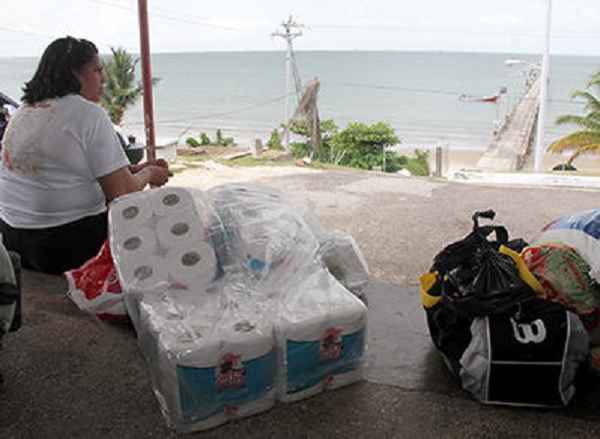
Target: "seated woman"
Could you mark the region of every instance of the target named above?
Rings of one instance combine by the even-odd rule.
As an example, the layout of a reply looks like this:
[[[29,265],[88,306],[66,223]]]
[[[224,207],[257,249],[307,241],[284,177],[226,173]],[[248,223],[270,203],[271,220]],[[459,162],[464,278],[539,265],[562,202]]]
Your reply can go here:
[[[0,174],[0,230],[6,248],[19,253],[24,267],[43,272],[57,274],[79,266],[97,253],[107,236],[107,203],[124,194],[142,190],[146,185],[163,186],[172,175],[164,159],[151,164],[130,165],[107,112],[98,104],[106,80],[96,46],[87,40],[66,37],[55,40],[47,47],[32,78],[24,87],[23,104],[11,119],[4,136]]]

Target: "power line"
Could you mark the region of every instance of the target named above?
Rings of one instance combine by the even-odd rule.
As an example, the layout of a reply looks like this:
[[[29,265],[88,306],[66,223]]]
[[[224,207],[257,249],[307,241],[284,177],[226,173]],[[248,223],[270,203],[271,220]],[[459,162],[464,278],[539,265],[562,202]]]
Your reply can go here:
[[[165,9],[155,6],[151,6],[151,12],[150,16],[153,18],[157,18],[178,23],[186,23],[212,28],[246,33],[247,32],[256,33],[256,31],[252,31],[248,29],[237,27],[218,25],[213,24],[208,21],[193,16],[173,13],[173,11]],[[106,0],[88,0],[88,1],[99,4],[129,11],[136,12],[137,8],[124,4]]]
[[[324,29],[358,31],[356,30],[367,31],[404,32],[413,33],[461,34],[468,35],[490,35],[520,37],[538,37],[542,35],[542,32],[521,30],[516,31],[511,29],[501,30],[497,30],[483,29],[479,30],[475,29],[465,29],[436,27],[435,29],[419,28],[409,26],[397,25],[349,25],[327,24],[308,25],[312,29]],[[600,38],[600,33],[583,32],[574,30],[553,31],[552,37],[565,38]]]
[[[186,122],[219,117],[236,114],[262,107],[281,101],[287,97],[283,95],[275,98],[271,99],[248,106],[233,110],[209,114],[197,115],[192,115],[189,117],[178,119],[160,120],[156,122],[163,123],[167,123]]]

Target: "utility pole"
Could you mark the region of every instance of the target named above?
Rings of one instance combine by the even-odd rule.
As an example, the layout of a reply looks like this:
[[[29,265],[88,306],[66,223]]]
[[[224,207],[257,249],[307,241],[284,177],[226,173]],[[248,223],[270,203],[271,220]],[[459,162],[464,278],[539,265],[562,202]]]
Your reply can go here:
[[[283,31],[277,31],[271,34],[274,36],[278,36],[284,38],[287,44],[286,57],[285,91],[284,123],[288,124],[289,110],[289,99],[290,75],[292,67],[293,51],[292,41],[297,37],[302,36],[302,31],[299,29],[303,26],[296,23],[290,15],[287,21],[282,22]],[[301,87],[295,65],[294,66],[294,76],[296,84],[296,92],[299,96]],[[287,133],[285,141],[286,150],[288,150],[289,142],[289,132]]]
[[[535,172],[540,172],[541,170],[543,150],[543,143],[545,132],[545,124],[547,101],[547,95],[549,71],[549,55],[551,14],[552,0],[545,0],[546,8],[545,9],[546,14],[544,28],[544,48],[541,69],[541,84],[539,100],[539,108],[537,124],[537,135],[535,149],[535,155],[534,166]]]

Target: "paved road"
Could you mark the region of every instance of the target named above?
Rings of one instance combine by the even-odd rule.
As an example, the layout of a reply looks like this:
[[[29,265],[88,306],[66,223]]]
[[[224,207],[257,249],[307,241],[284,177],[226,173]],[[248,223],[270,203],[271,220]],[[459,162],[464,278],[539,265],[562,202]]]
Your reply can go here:
[[[320,437],[361,438],[450,437],[600,437],[600,378],[584,376],[573,404],[565,410],[537,410],[482,406],[457,388],[430,345],[419,300],[418,278],[429,266],[433,257],[443,246],[469,233],[472,211],[490,208],[497,210],[497,222],[505,225],[513,237],[529,238],[547,222],[563,214],[598,207],[598,190],[585,189],[489,186],[356,172],[328,172],[264,179],[257,183],[278,188],[301,206],[310,200],[325,231],[338,228],[353,234],[361,246],[372,270],[373,282],[368,292],[370,306],[368,362],[364,382],[293,404],[280,405],[266,413],[245,419],[191,437]],[[135,334],[130,326],[103,324],[80,312],[64,294],[66,285],[61,278],[24,271],[24,321],[22,329],[6,337],[0,361],[7,385],[0,395],[0,438],[76,437],[156,438],[175,437],[166,426],[153,393],[147,368],[136,344]]]

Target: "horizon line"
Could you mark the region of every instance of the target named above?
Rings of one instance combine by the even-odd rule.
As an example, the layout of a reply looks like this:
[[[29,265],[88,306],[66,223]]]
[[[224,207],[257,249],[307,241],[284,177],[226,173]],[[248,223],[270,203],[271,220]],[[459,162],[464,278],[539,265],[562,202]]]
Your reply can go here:
[[[542,52],[538,53],[525,51],[480,51],[452,49],[294,49],[294,53],[299,53],[320,52],[324,53],[328,52],[371,53],[391,53],[395,52],[402,53],[427,53],[450,54],[498,55],[542,56]],[[196,54],[223,53],[285,53],[285,50],[277,49],[232,49],[228,50],[219,49],[217,50],[201,50],[167,51],[152,51],[151,55],[173,55]],[[550,53],[550,56],[566,56],[596,58],[600,57],[600,53],[596,54],[583,54],[558,52],[556,53]],[[28,54],[24,55],[0,55],[0,59],[17,58],[32,58],[41,56],[41,54],[32,55]],[[140,55],[140,51],[127,51],[133,55]],[[110,55],[110,52],[101,52],[100,56]],[[117,48],[120,46],[110,46]]]

